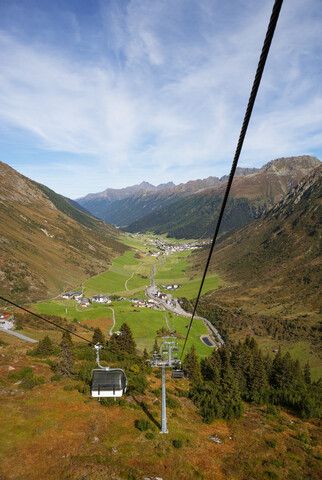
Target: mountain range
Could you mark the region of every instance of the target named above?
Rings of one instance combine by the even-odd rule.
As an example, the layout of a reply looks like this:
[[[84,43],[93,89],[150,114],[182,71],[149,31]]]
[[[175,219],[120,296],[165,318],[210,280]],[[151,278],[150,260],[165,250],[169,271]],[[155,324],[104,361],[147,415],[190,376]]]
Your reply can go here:
[[[161,184],[156,187],[147,182],[143,181],[140,184],[119,189],[108,188],[102,192],[87,195],[83,197],[76,199],[76,202],[94,215],[109,223],[112,223],[108,217],[108,206],[125,198],[128,198],[140,192],[144,192],[157,191],[162,189],[166,189],[175,185],[171,182],[165,184]],[[114,225],[119,225],[116,221]]]
[[[120,227],[126,226],[152,212],[157,211],[179,199],[191,196],[195,193],[219,184],[227,180],[227,175],[220,179],[217,177],[209,177],[205,179],[194,180],[176,185],[171,182],[156,187],[146,182],[119,190],[109,189],[96,194],[90,194],[75,201],[95,215],[107,222]],[[252,168],[238,168],[236,170],[236,176],[253,173],[258,169]]]
[[[222,233],[241,226],[260,216],[266,208],[273,205],[285,195],[307,174],[321,164],[318,159],[308,156],[281,158],[270,162],[254,172],[236,176],[233,182],[221,228]],[[215,228],[227,182],[227,176],[214,186],[195,192],[187,197],[178,200],[130,224],[125,230],[131,232],[152,232],[156,234],[166,234],[170,237],[181,238],[193,238],[212,237]]]
[[[86,278],[106,270],[113,257],[121,254],[128,248],[118,241],[119,233],[117,229],[94,217],[85,213],[71,205],[68,200],[45,186],[32,181],[0,161],[0,223],[1,227],[0,240],[0,291],[3,296],[9,295],[13,301],[41,299],[56,295],[63,289],[68,289],[80,283]]]
[[[95,215],[104,220],[120,227],[129,232],[152,232],[156,234],[166,234],[170,237],[181,238],[198,238],[212,236],[228,178],[227,175],[221,178],[215,177],[175,185],[171,183],[154,187],[146,182],[119,190],[108,189],[103,192],[77,199],[78,203]],[[259,217],[264,210],[278,201],[309,172],[321,163],[317,158],[306,155],[296,157],[280,158],[267,163],[261,169],[251,168],[237,168],[222,226],[222,232],[231,230]]]

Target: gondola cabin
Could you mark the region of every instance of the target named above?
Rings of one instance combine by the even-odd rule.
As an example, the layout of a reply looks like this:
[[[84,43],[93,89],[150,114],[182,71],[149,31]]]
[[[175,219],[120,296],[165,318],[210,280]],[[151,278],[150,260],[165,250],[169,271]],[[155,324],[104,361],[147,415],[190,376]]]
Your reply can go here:
[[[115,398],[120,397],[126,392],[127,386],[127,378],[124,371],[121,369],[95,369],[92,370],[91,383],[91,393],[92,397],[98,398],[105,397]]]

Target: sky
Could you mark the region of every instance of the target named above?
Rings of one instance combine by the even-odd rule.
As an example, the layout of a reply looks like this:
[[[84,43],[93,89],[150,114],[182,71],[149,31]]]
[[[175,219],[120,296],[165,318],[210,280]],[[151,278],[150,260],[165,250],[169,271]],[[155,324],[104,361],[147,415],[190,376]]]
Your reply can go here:
[[[210,176],[221,176],[229,173],[274,1],[264,0],[0,0],[0,159],[24,175],[46,185],[55,191],[71,198],[77,198],[109,188],[121,188],[146,181],[155,185],[171,181],[176,184]],[[285,0],[283,5],[239,163],[240,167],[259,167],[275,158],[308,154],[322,159],[322,15],[321,0]]]

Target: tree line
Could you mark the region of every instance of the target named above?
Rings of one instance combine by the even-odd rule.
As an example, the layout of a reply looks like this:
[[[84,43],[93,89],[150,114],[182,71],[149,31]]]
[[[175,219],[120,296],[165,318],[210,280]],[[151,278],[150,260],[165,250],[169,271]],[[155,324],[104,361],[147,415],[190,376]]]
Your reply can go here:
[[[189,396],[198,407],[201,415],[207,424],[218,418],[232,419],[240,417],[243,411],[243,401],[255,403],[261,405],[279,405],[290,408],[303,418],[317,417],[322,418],[322,386],[321,379],[317,382],[311,382],[310,368],[308,362],[302,370],[298,360],[293,360],[288,352],[283,354],[280,349],[274,358],[268,354],[264,357],[254,338],[248,338],[243,342],[228,345],[213,351],[211,355],[199,361],[193,345],[187,354],[183,362],[183,368],[191,383]]]

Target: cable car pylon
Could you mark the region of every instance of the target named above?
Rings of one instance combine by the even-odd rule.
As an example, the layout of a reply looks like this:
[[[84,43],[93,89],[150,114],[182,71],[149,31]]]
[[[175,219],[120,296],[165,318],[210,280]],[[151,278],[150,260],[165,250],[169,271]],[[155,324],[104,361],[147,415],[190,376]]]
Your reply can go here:
[[[162,391],[161,414],[161,427],[160,434],[168,433],[167,425],[166,406],[166,368],[175,368],[177,372],[183,372],[181,369],[181,363],[178,359],[176,354],[179,350],[178,345],[171,337],[164,337],[164,340],[160,348],[160,353],[155,352],[153,355],[153,360],[148,360],[147,362],[151,367],[156,368],[161,368],[162,376]],[[177,377],[172,376],[172,378],[182,378],[183,376]],[[164,355],[167,358],[163,358]]]

